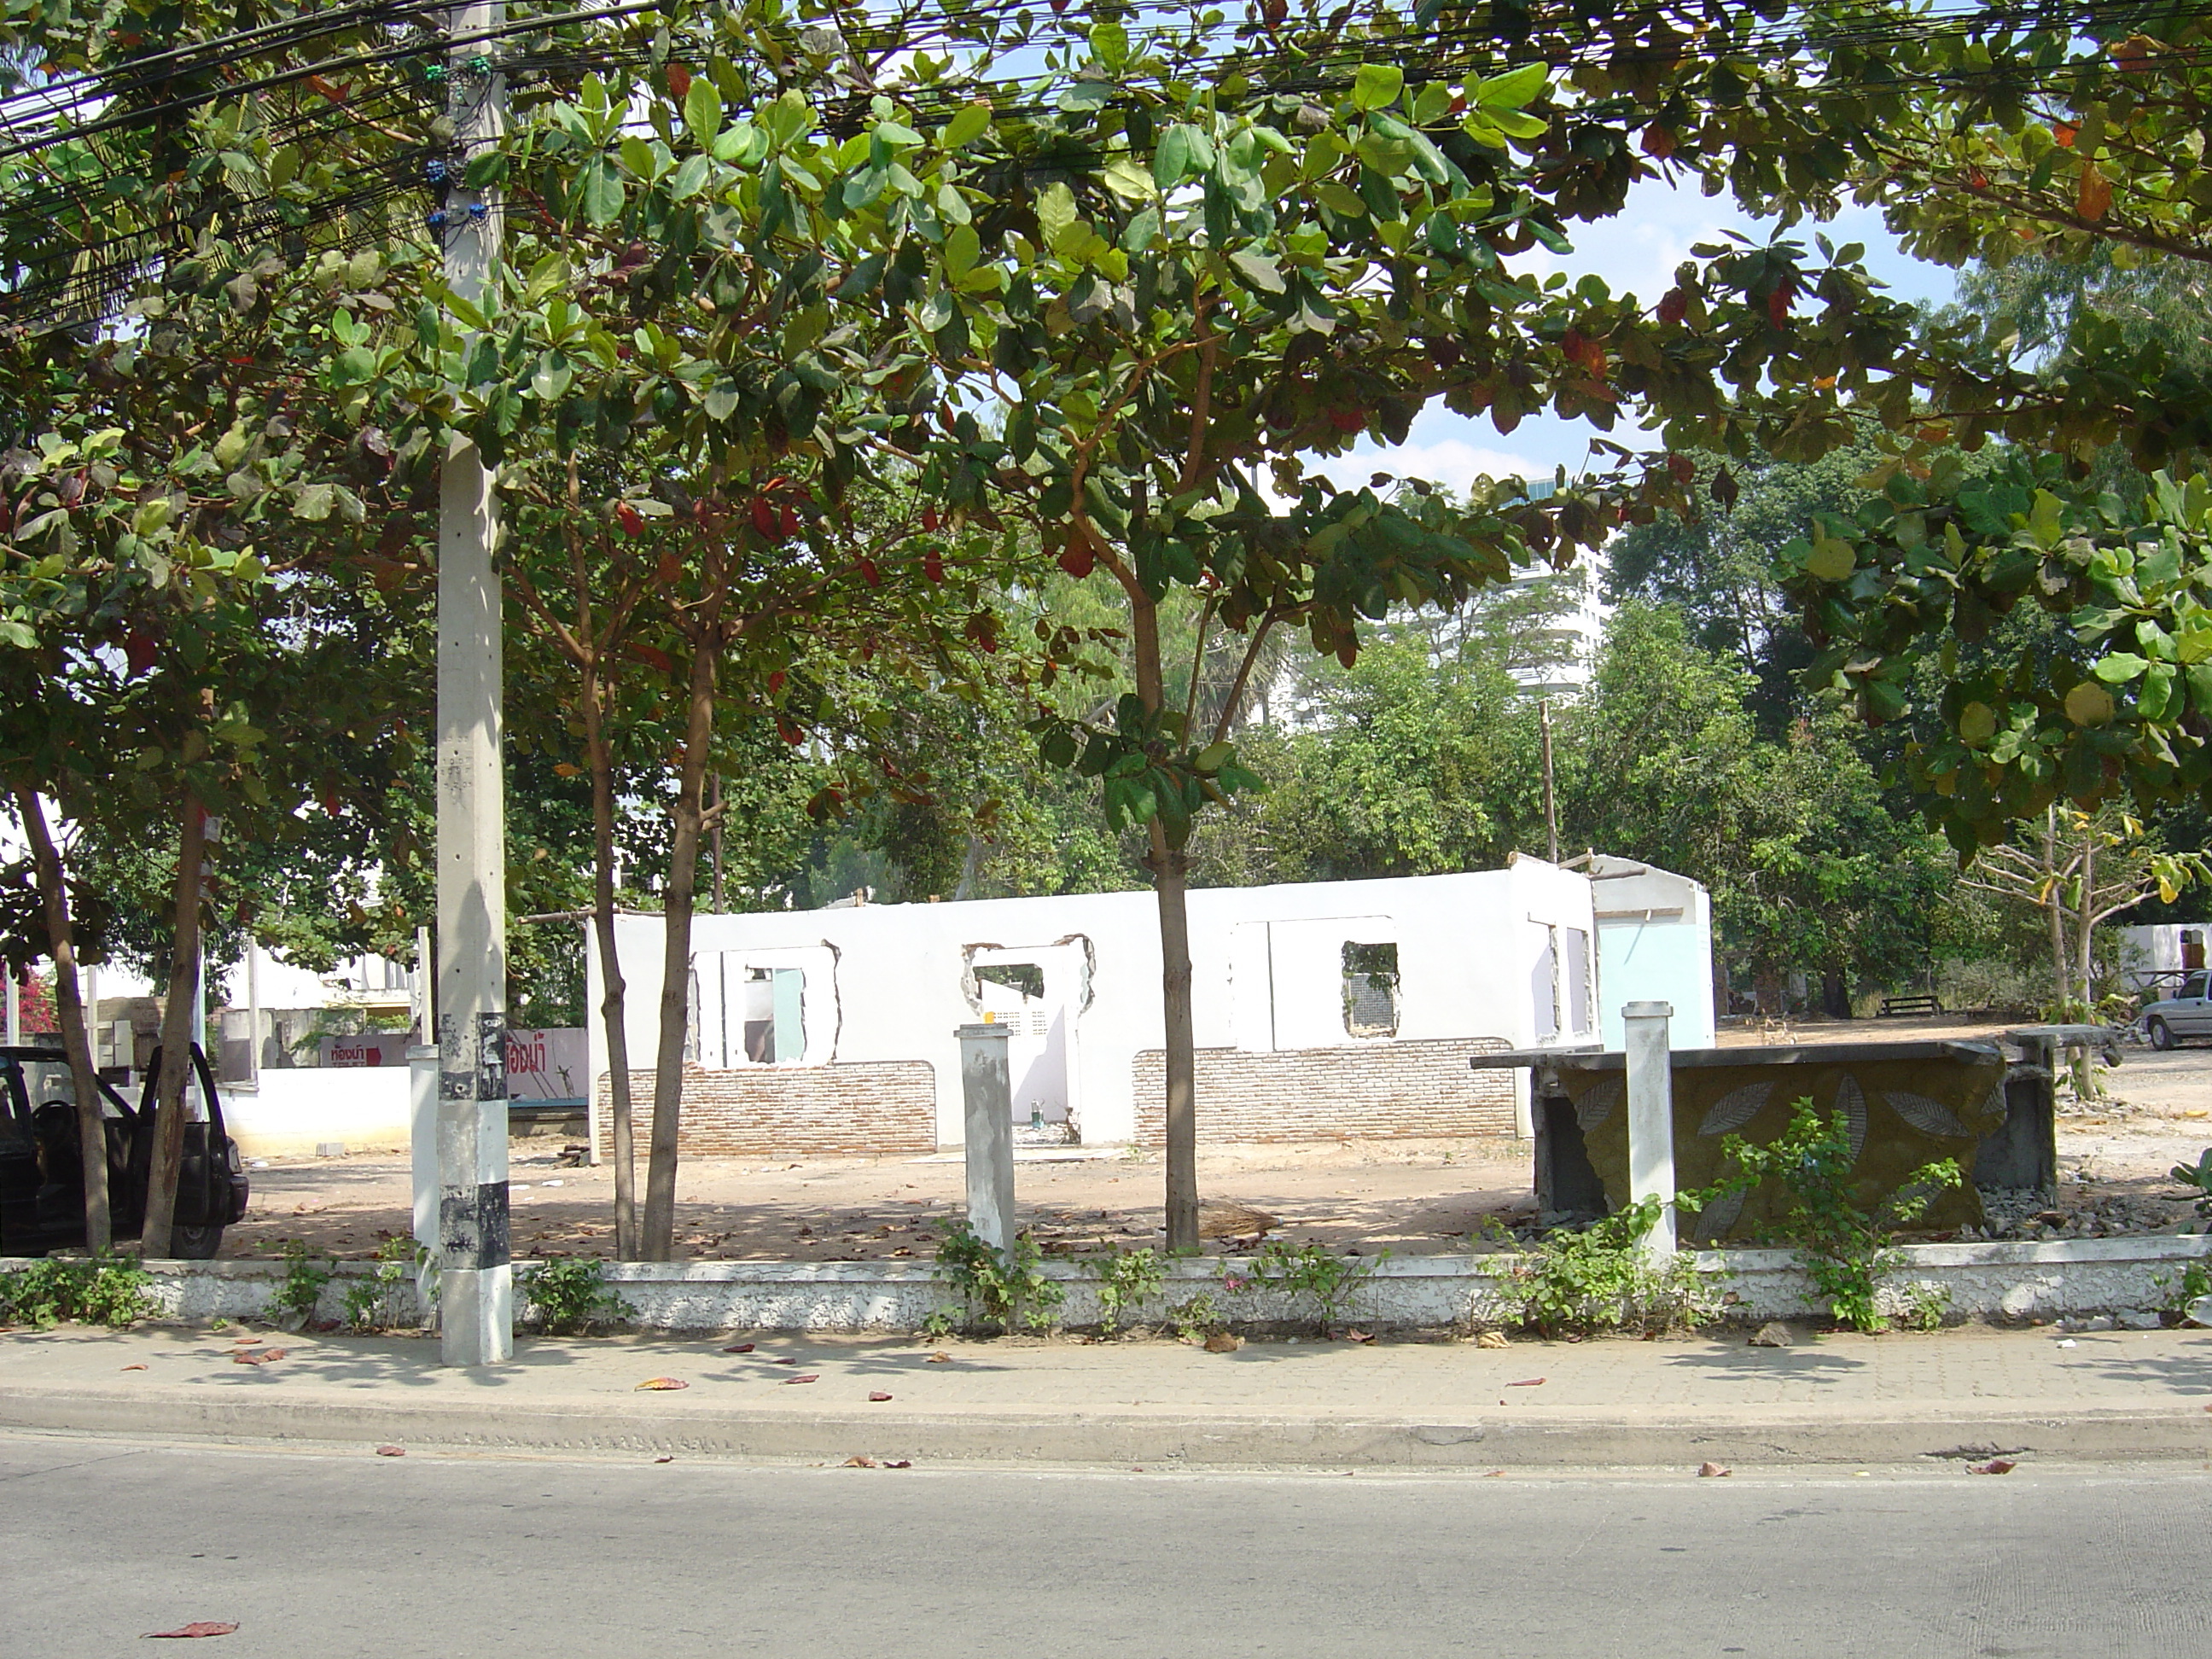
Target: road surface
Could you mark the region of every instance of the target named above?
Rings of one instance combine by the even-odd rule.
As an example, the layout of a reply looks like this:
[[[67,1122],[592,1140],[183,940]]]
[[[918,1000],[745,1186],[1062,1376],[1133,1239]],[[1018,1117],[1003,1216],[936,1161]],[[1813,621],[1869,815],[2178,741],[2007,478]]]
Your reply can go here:
[[[138,1638],[200,1620],[238,1624],[203,1659],[526,1655],[537,1659],[759,1654],[766,1659],[1271,1656],[1847,1656],[2098,1659],[2212,1653],[2211,1475],[2195,1470],[2033,1469],[1975,1477],[1958,1468],[1694,1478],[1689,1471],[1585,1476],[1360,1475],[774,1468],[696,1462],[544,1462],[144,1446],[88,1438],[0,1434],[5,1654],[24,1659],[143,1652]]]

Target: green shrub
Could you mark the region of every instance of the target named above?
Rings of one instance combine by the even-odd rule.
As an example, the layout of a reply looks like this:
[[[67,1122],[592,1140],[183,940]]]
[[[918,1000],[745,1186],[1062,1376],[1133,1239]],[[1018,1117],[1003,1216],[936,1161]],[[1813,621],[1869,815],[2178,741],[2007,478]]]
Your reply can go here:
[[[145,1290],[151,1278],[137,1262],[110,1255],[90,1260],[47,1258],[13,1273],[0,1274],[0,1321],[27,1323],[42,1330],[64,1321],[101,1325],[121,1330],[155,1310]]]
[[[1752,1146],[1733,1133],[1723,1140],[1723,1164],[1733,1170],[1713,1191],[1738,1190],[1771,1178],[1788,1197],[1780,1218],[1767,1229],[1768,1241],[1794,1249],[1808,1276],[1839,1323],[1868,1333],[1887,1329],[1889,1322],[1877,1309],[1878,1281],[1899,1260],[1887,1244],[1893,1231],[1919,1218],[1942,1191],[1960,1186],[1963,1177],[1955,1160],[1937,1160],[1914,1172],[1897,1192],[1876,1210],[1863,1209],[1853,1198],[1851,1171],[1854,1161],[1847,1119],[1838,1110],[1824,1121],[1808,1097],[1796,1101],[1790,1129],[1766,1146]]]
[[[543,1334],[561,1336],[587,1334],[593,1327],[617,1322],[627,1317],[629,1309],[618,1292],[605,1282],[605,1263],[592,1257],[558,1257],[525,1267],[515,1278]]]
[[[403,1288],[415,1272],[430,1258],[429,1250],[408,1236],[394,1236],[382,1240],[375,1255],[376,1265],[369,1279],[349,1280],[342,1297],[347,1323],[357,1332],[381,1328],[396,1322],[405,1300]]]
[[[1132,1311],[1158,1295],[1166,1279],[1166,1263],[1157,1251],[1147,1247],[1127,1252],[1115,1251],[1085,1262],[1085,1270],[1097,1280],[1097,1294],[1101,1311],[1099,1330],[1109,1336],[1116,1334]]]
[[[964,1219],[953,1219],[944,1226],[935,1261],[938,1276],[958,1298],[935,1310],[926,1322],[925,1328],[939,1335],[957,1328],[996,1328],[1009,1333],[1023,1328],[1040,1332],[1050,1330],[1066,1298],[1063,1286],[1041,1272],[1042,1252],[1028,1231],[1018,1234],[1008,1249],[998,1249],[975,1234]]]
[[[315,1316],[323,1291],[335,1276],[335,1259],[317,1254],[301,1240],[286,1240],[280,1248],[286,1271],[284,1279],[270,1298],[281,1321],[288,1320],[302,1328]]]
[[[1580,1231],[1555,1232],[1528,1249],[1512,1270],[1518,1320],[1548,1338],[1628,1328],[1653,1335],[1695,1327],[1718,1316],[1718,1301],[1685,1253],[1656,1265],[1643,1243],[1661,1214],[1661,1200],[1650,1196]],[[1694,1213],[1708,1195],[1686,1193],[1676,1197],[1677,1211]]]
[[[1251,1284],[1281,1296],[1295,1309],[1302,1298],[1312,1312],[1315,1326],[1324,1332],[1345,1318],[1355,1292],[1373,1273],[1377,1259],[1334,1255],[1317,1243],[1296,1249],[1279,1243],[1265,1246],[1251,1261]]]

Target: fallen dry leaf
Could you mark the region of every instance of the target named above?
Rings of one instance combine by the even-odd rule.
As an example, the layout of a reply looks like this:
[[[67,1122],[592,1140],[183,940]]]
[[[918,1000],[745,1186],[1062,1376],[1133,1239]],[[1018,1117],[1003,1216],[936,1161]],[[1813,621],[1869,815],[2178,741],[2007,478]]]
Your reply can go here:
[[[281,1360],[287,1357],[288,1351],[283,1347],[267,1349],[260,1357],[264,1362],[270,1362]]]
[[[1981,1474],[2001,1475],[2012,1472],[2018,1465],[2014,1461],[1998,1458],[1982,1464],[1969,1465],[1970,1472]]]
[[[875,1461],[866,1456],[857,1455],[845,1460],[842,1467],[873,1468],[878,1467]]]
[[[636,1385],[635,1391],[670,1391],[687,1389],[689,1385],[687,1382],[672,1377],[659,1376],[648,1379]]]
[[[927,1356],[925,1363],[937,1364],[951,1363],[952,1356],[944,1352],[935,1352]]]
[[[1475,1345],[1478,1348],[1492,1350],[1504,1349],[1510,1346],[1509,1340],[1502,1331],[1486,1330],[1478,1334],[1475,1339]]]
[[[383,1444],[374,1448],[374,1455],[382,1457],[403,1457],[406,1455],[404,1447],[395,1444]]]
[[[197,1621],[174,1629],[146,1633],[150,1639],[187,1639],[225,1636],[235,1632],[239,1627],[235,1622]]]
[[[1243,1340],[1232,1334],[1223,1332],[1208,1336],[1203,1345],[1205,1351],[1210,1353],[1224,1354],[1237,1352],[1243,1344]]]
[[[665,1455],[655,1457],[653,1461],[656,1464],[663,1464],[672,1463],[675,1460],[672,1455]]]
[[[1534,1387],[1544,1385],[1547,1379],[1542,1376],[1518,1380],[1508,1382],[1505,1386],[1511,1387]]]
[[[270,1355],[241,1352],[232,1355],[234,1364],[250,1365],[258,1365],[266,1363]]]
[[[911,1460],[885,1460],[881,1466],[885,1468],[898,1469],[907,1469],[912,1467]]]
[[[783,1379],[784,1385],[810,1384],[819,1381],[818,1374],[809,1373],[793,1376]]]
[[[1486,1479],[1496,1478],[1503,1478],[1507,1471],[1501,1468],[1490,1470],[1483,1478]]]
[[[234,1345],[237,1346],[249,1346],[260,1345],[264,1340],[252,1336],[241,1336],[234,1339]]]
[[[893,1397],[890,1393],[880,1391],[873,1391],[869,1394],[868,1398],[870,1401],[878,1403],[890,1401]]]
[[[1373,1334],[1355,1329],[1345,1331],[1342,1334],[1344,1340],[1358,1344],[1371,1344],[1376,1340]]]
[[[125,1371],[135,1370],[144,1370],[148,1369],[147,1364],[141,1363],[135,1363],[124,1365],[119,1369]]]
[[[1702,1478],[1728,1477],[1733,1473],[1729,1468],[1716,1462],[1708,1461],[1703,1463],[1697,1473]]]
[[[742,1354],[753,1352],[756,1344],[750,1342],[724,1347],[722,1352],[732,1354]]]

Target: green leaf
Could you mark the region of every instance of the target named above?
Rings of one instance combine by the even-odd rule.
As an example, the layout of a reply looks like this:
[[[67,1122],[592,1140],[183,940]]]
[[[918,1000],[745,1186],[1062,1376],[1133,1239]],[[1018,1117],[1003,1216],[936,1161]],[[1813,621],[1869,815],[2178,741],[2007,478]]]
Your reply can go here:
[[[1475,101],[1488,111],[1520,110],[1545,89],[1548,73],[1546,64],[1537,61],[1480,81],[1475,89]]]
[[[1996,729],[1996,711],[1984,702],[1974,702],[1966,705],[1959,716],[1958,729],[1960,740],[1969,746],[1978,748],[1986,745],[1994,736]]]
[[[992,124],[993,108],[988,102],[979,101],[963,106],[946,123],[939,137],[944,149],[953,149],[963,148],[981,135]]]
[[[2113,653],[2099,660],[2092,670],[2096,678],[2108,684],[2125,684],[2142,676],[2150,665],[2145,658],[2131,653]]]
[[[702,400],[703,410],[710,420],[719,423],[727,421],[739,405],[739,392],[736,382],[726,375],[720,376],[709,386]]]
[[[703,75],[694,77],[683,101],[684,118],[696,142],[703,149],[710,147],[721,129],[723,116],[721,100],[711,80]]]
[[[1254,247],[1232,251],[1228,257],[1231,263],[1251,286],[1270,294],[1279,295],[1285,292],[1285,284],[1277,261],[1270,255]]]
[[[334,502],[333,486],[326,483],[310,485],[300,491],[295,501],[293,510],[295,517],[311,521],[326,520],[330,516]]]
[[[1111,20],[1094,23],[1090,33],[1090,42],[1093,53],[1101,63],[1109,69],[1120,69],[1128,58],[1128,38],[1125,26]]]
[[[576,183],[576,199],[588,223],[596,228],[605,228],[621,216],[624,204],[624,188],[612,164],[604,158],[594,158],[580,172]]]
[[[1402,90],[1404,82],[1403,71],[1394,65],[1369,63],[1361,64],[1355,74],[1352,94],[1353,103],[1363,111],[1384,108],[1396,101]]]
[[[1808,574],[1823,581],[1839,582],[1848,580],[1856,568],[1856,551],[1851,544],[1817,528],[1804,564]]]
[[[1180,184],[1189,170],[1194,129],[1178,123],[1170,126],[1160,137],[1153,156],[1152,175],[1155,185],[1164,192]]]

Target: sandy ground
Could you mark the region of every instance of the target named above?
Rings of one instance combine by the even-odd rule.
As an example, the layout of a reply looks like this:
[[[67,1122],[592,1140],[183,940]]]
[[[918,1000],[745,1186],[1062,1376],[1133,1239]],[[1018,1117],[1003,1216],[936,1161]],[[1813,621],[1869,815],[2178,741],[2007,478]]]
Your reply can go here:
[[[1203,1195],[1256,1208],[1280,1219],[1273,1239],[1413,1255],[1459,1249],[1486,1215],[1525,1220],[1533,1210],[1529,1144],[1510,1139],[1309,1143],[1200,1150]],[[688,1161],[679,1173],[678,1255],[695,1259],[873,1260],[933,1255],[936,1224],[959,1210],[964,1175],[957,1152],[930,1157],[787,1162],[707,1158]],[[2134,1046],[2106,1079],[2111,1100],[2059,1117],[2060,1210],[2070,1212],[2126,1199],[2144,1225],[2171,1229],[2191,1218],[2190,1198],[2166,1174],[2212,1145],[2212,1047],[2158,1053]],[[372,1255],[381,1236],[408,1231],[410,1169],[404,1158],[281,1160],[252,1170],[252,1211],[225,1237],[224,1256],[260,1255],[293,1238],[342,1257]],[[1086,1149],[1023,1154],[1016,1184],[1023,1220],[1049,1249],[1128,1248],[1158,1237],[1163,1171],[1158,1154]],[[513,1234],[516,1257],[611,1250],[611,1170],[562,1166],[551,1141],[516,1140],[512,1155]],[[1994,1037],[2002,1025],[1936,1019],[1794,1024],[1784,1031],[1732,1030],[1723,1045]]]

